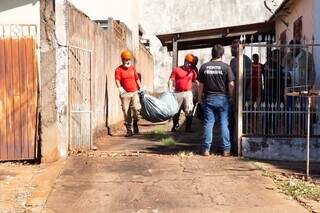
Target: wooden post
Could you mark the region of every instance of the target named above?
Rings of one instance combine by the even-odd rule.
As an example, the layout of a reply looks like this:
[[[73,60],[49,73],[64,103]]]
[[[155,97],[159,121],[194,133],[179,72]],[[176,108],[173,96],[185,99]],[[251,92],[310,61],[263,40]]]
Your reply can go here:
[[[242,154],[241,139],[242,139],[243,125],[242,112],[243,114],[243,83],[244,85],[243,78],[244,80],[243,75],[244,72],[243,67],[244,66],[243,59],[243,53],[244,49],[242,44],[240,44],[237,58],[238,58],[236,78],[236,88],[237,86],[236,93],[237,101],[236,126],[237,138],[238,154],[239,158]]]
[[[172,67],[174,68],[178,66],[178,42],[176,37],[174,37],[173,40],[173,60]]]

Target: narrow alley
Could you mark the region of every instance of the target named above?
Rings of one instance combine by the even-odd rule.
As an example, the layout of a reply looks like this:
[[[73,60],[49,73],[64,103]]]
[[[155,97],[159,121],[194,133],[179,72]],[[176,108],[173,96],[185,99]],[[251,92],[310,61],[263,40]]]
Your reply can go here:
[[[162,213],[267,213],[272,212],[289,213],[320,212],[320,0],[120,0],[0,0],[0,213]]]

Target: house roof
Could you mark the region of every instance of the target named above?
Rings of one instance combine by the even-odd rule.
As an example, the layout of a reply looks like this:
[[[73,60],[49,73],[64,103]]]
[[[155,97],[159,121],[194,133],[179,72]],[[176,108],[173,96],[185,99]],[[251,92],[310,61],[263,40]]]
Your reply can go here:
[[[282,17],[288,15],[288,9],[290,9],[290,7],[297,1],[295,0],[284,0],[281,4],[276,10],[270,18],[269,21],[273,21],[278,17]]]
[[[178,41],[178,49],[181,50],[195,49],[212,47],[213,44],[230,45],[234,39],[238,39],[242,35],[246,35],[247,41],[251,40],[251,36],[253,35],[254,42],[258,40],[258,34],[263,36],[272,34],[273,36],[275,27],[273,22],[259,22],[261,23],[256,23],[236,26],[232,26],[220,28],[211,29],[196,31],[192,31],[176,33],[163,34],[157,35],[161,42],[163,46],[167,47],[169,51],[172,51],[174,39]]]

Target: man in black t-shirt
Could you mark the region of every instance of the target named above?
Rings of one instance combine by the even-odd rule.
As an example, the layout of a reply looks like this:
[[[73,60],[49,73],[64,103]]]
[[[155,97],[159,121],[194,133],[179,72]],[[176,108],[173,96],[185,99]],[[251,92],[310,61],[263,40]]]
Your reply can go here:
[[[212,50],[212,60],[205,64],[200,67],[198,79],[199,83],[199,103],[202,103],[203,107],[204,118],[203,123],[203,137],[201,154],[205,156],[209,156],[212,142],[212,136],[214,124],[218,115],[220,117],[221,125],[221,141],[222,143],[220,147],[222,152],[223,156],[230,156],[230,135],[228,125],[228,120],[230,103],[229,102],[233,100],[234,86],[235,77],[229,65],[221,61],[221,59],[224,53],[224,48],[220,45],[215,45]]]

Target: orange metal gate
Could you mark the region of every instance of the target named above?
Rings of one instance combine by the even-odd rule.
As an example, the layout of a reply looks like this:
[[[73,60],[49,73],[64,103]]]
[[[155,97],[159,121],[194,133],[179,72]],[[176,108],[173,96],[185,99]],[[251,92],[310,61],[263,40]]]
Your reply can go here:
[[[22,160],[35,159],[37,156],[36,128],[37,124],[37,102],[38,94],[37,71],[36,44],[34,38],[26,36],[5,37],[0,35],[0,161],[15,160]]]

